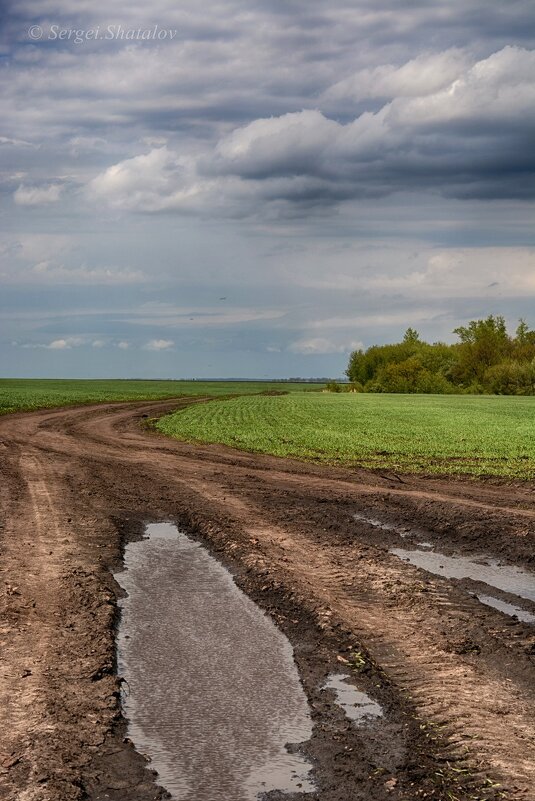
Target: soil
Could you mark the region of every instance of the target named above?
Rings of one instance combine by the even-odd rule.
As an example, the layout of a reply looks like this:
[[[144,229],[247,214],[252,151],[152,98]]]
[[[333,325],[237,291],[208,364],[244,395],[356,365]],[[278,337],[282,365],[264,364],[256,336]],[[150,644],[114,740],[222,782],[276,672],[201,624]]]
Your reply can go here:
[[[401,543],[395,531],[378,529],[355,514],[404,527],[410,540],[433,540],[444,553],[485,554],[534,570],[535,563],[535,485],[531,483],[442,479],[327,467],[234,451],[226,447],[188,444],[167,439],[150,428],[148,419],[199,398],[180,401],[105,405],[8,415],[0,420],[0,798],[6,801],[143,801],[166,798],[146,760],[127,739],[115,662],[118,586],[111,573],[120,569],[125,542],[140,536],[147,521],[169,520],[200,540],[232,571],[238,584],[270,615],[290,639],[314,720],[314,735],[304,748],[313,760],[317,792],[305,797],[324,801],[440,799],[535,799],[535,628],[481,604],[460,581],[433,576],[397,559],[388,549]],[[322,686],[332,671],[350,672],[359,688],[381,703],[385,715],[361,728],[352,725]]]

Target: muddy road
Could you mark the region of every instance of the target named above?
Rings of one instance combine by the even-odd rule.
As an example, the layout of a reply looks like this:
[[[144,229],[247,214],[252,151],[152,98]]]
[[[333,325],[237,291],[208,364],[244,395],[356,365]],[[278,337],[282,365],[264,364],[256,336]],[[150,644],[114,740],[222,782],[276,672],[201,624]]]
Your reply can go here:
[[[146,427],[147,420],[181,404],[168,402],[114,404],[13,415],[0,419],[0,798],[4,801],[69,801],[73,799],[144,801],[165,797],[146,761],[127,740],[115,663],[118,585],[111,574],[120,569],[125,542],[140,536],[146,521],[172,520],[233,571],[237,584],[272,617],[290,640],[312,713],[315,733],[304,749],[314,765],[317,792],[304,797],[325,801],[439,799],[535,799],[535,627],[479,600],[485,597],[520,608],[527,621],[535,612],[531,598],[488,586],[475,578],[461,579],[424,571],[391,550],[433,547],[446,557],[486,555],[498,563],[535,571],[535,485],[529,484],[443,480],[328,468],[236,452],[224,447],[185,444],[169,440]],[[383,707],[384,715],[366,726],[354,726],[334,702],[334,693],[321,689],[328,675],[342,669]]]

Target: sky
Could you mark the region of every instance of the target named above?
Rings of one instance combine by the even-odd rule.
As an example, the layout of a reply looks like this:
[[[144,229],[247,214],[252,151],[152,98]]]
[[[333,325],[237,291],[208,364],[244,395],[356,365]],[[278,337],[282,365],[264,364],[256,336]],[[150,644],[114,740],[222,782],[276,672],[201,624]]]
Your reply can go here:
[[[534,174],[535,170],[535,7],[532,0],[208,0],[19,0],[2,5],[0,45],[0,375],[16,377],[140,377],[144,378],[342,376],[352,349],[399,340],[409,325],[430,341],[454,341],[454,327],[489,314],[503,314],[513,330],[520,316],[535,328]]]

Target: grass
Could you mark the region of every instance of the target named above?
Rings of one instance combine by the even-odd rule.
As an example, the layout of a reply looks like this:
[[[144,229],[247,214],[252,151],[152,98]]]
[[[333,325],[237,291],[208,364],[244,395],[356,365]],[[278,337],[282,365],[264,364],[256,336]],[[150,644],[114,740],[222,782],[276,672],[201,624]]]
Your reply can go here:
[[[293,457],[333,464],[389,469],[404,472],[485,475],[530,479],[535,478],[535,397],[337,394],[293,392],[281,397],[242,397],[185,409],[161,419],[156,426],[160,431],[181,439],[225,444],[250,451]]]
[[[0,414],[60,406],[84,404],[109,401],[148,400],[181,396],[209,395],[214,397],[240,393],[257,393],[272,390],[286,391],[303,388],[302,384],[267,382],[231,382],[132,380],[67,380],[45,379],[0,379]],[[317,389],[317,385],[306,385],[313,389]]]

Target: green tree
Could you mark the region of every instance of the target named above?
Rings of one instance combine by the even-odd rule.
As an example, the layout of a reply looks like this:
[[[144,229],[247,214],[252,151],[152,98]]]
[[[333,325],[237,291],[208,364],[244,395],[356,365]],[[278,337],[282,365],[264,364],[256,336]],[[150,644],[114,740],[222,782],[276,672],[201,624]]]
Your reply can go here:
[[[410,326],[405,332],[403,339],[403,343],[406,344],[413,345],[420,344],[421,342],[419,335],[417,331]]]
[[[524,320],[520,320],[514,337],[509,336],[504,317],[491,315],[484,319],[474,320],[454,330],[460,340],[452,345],[439,342],[430,344],[420,339],[418,332],[410,326],[405,332],[401,342],[356,350],[351,355],[346,373],[353,385],[366,391],[383,392],[422,392],[439,393],[460,392],[512,394],[534,394],[535,352],[535,333]]]
[[[487,369],[510,355],[512,344],[508,335],[504,318],[500,316],[489,315],[485,320],[473,320],[466,326],[459,327],[453,330],[459,337],[461,346],[458,351],[456,365],[451,372],[456,383],[469,383],[482,380]]]
[[[518,344],[523,345],[529,342],[529,337],[530,333],[531,333],[527,324],[524,319],[520,318],[515,334],[515,339]]]
[[[520,319],[513,342],[512,358],[516,361],[521,363],[530,362],[535,358],[535,331],[531,330],[523,319]]]

